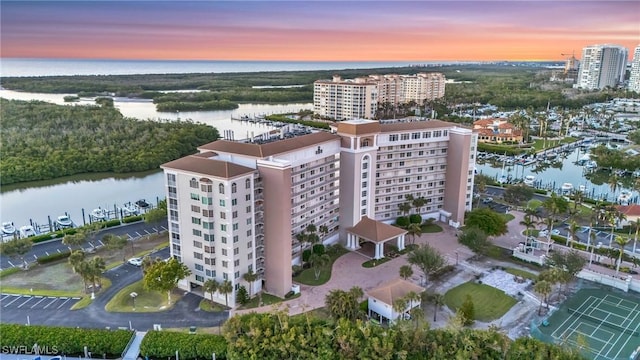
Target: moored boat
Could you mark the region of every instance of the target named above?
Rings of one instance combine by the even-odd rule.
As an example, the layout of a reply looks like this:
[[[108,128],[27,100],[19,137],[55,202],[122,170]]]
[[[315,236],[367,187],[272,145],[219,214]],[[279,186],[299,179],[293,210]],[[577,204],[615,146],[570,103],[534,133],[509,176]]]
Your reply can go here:
[[[526,175],[523,181],[524,184],[529,186],[533,186],[535,181],[535,176],[531,175]]]
[[[93,219],[96,220],[101,221],[106,219],[107,217],[107,212],[105,209],[99,208],[95,208],[97,209],[93,209],[90,214]]]
[[[56,224],[60,227],[64,228],[67,227],[72,227],[73,225],[73,223],[69,216],[66,215],[62,215],[57,217]]]
[[[24,238],[29,237],[37,235],[36,234],[34,227],[30,225],[28,225],[20,227],[19,232],[20,232],[20,236]]]
[[[573,186],[571,183],[563,183],[561,187],[561,189],[564,194],[568,193],[572,191],[574,187]]]
[[[139,214],[139,209],[137,205],[129,202],[129,203],[124,204],[124,205],[121,209],[123,213],[123,216],[134,216]]]
[[[2,234],[5,235],[14,235],[16,231],[16,229],[12,222],[3,222],[2,225]]]
[[[629,201],[630,202],[632,197],[632,193],[630,191],[624,190],[623,189],[617,199],[618,203],[622,205],[629,205]]]

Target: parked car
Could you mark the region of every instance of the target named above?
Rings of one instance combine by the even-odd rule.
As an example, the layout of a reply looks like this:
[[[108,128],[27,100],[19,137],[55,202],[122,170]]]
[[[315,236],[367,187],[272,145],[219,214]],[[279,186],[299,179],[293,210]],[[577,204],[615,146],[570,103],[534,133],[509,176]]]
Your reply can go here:
[[[129,264],[134,266],[138,266],[138,267],[142,265],[142,258],[130,258],[128,261]]]
[[[493,202],[493,198],[491,197],[486,197],[488,198],[484,198],[482,201],[483,204],[488,204],[492,202]]]

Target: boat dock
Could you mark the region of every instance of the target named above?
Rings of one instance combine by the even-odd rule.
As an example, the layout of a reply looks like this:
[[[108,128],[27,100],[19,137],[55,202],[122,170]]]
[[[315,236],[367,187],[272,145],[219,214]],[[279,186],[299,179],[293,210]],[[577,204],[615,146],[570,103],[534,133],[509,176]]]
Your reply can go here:
[[[275,121],[267,120],[265,115],[255,115],[251,116],[247,115],[244,115],[240,117],[231,117],[231,121],[238,121],[265,125],[278,128],[286,125],[287,123]]]

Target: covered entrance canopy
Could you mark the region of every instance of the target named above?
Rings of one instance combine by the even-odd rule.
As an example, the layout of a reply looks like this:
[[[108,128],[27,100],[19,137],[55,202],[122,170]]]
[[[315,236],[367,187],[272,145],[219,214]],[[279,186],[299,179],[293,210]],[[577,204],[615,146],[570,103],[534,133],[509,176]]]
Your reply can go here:
[[[384,257],[383,250],[385,243],[390,240],[396,239],[398,250],[403,250],[405,247],[404,239],[407,232],[406,230],[377,221],[364,216],[354,227],[348,228],[346,229],[347,235],[347,248],[351,250],[357,250],[360,246],[360,239],[371,242],[375,245],[375,253],[374,258],[377,259]]]

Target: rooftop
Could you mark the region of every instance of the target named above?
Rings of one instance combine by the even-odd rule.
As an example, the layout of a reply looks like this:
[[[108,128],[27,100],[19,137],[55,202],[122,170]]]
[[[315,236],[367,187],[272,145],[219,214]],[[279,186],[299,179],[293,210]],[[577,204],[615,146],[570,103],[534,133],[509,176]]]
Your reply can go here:
[[[172,169],[215,177],[227,179],[254,172],[254,169],[229,162],[216,159],[210,156],[215,156],[215,153],[204,153],[187,156],[161,165],[161,168],[166,169]]]

